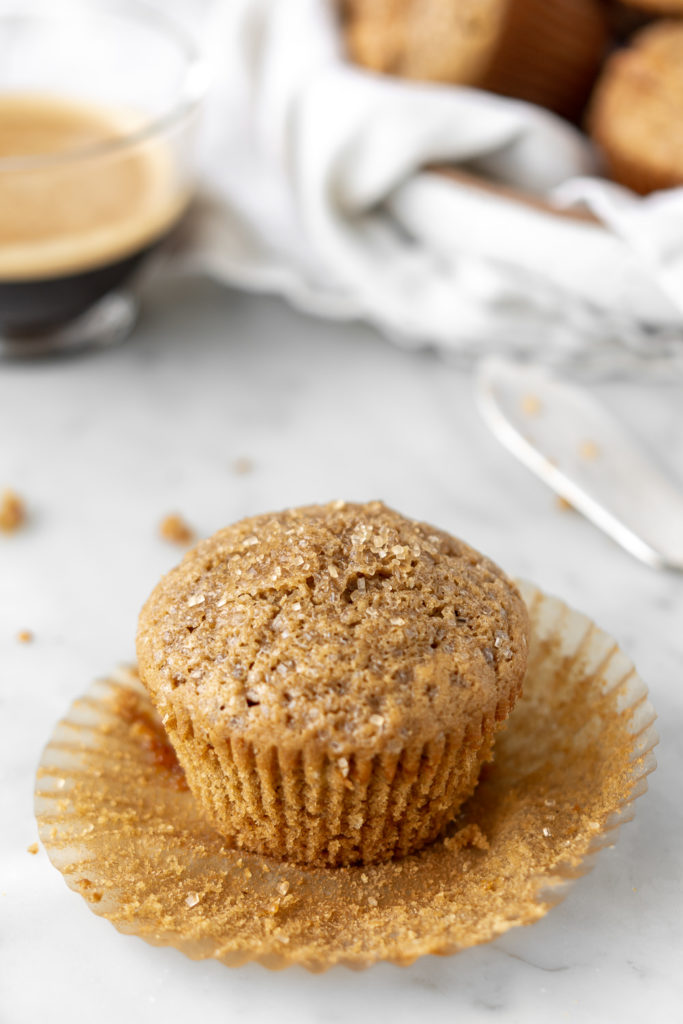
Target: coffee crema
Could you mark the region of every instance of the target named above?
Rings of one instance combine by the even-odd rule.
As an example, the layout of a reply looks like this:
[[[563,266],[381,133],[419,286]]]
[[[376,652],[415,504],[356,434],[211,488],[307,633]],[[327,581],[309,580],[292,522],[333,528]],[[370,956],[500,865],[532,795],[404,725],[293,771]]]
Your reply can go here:
[[[21,331],[36,329],[73,318],[123,281],[179,220],[188,202],[188,186],[181,178],[169,143],[160,137],[143,137],[144,120],[137,115],[50,95],[10,93],[0,96],[0,326]]]

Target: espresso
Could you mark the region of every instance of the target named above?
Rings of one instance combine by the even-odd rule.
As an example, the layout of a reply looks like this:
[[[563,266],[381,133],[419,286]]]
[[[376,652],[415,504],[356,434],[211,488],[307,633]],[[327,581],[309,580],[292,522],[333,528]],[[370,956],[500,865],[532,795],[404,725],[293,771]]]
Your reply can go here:
[[[0,330],[19,335],[47,329],[74,318],[128,278],[176,224],[187,205],[187,189],[179,179],[170,146],[159,138],[134,140],[134,133],[142,127],[140,119],[128,114],[48,96],[9,94],[0,97]]]

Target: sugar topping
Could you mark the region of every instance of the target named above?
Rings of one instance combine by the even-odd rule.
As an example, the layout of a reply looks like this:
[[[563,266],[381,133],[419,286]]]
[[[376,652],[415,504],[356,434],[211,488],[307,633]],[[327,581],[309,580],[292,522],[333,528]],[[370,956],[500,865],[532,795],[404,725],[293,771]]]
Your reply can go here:
[[[195,539],[195,532],[179,514],[173,513],[164,517],[159,525],[159,534],[161,538],[169,542],[182,546],[191,544]]]
[[[376,501],[365,505],[337,502],[246,519],[200,543],[157,587],[141,613],[138,646],[141,674],[162,713],[170,708],[172,692],[183,687],[182,699],[215,726],[220,721],[231,734],[317,740],[343,757],[381,736],[402,746],[411,735],[434,736],[455,722],[491,712],[499,698],[518,688],[526,659],[526,612],[515,587],[493,563],[451,535],[402,516]]]

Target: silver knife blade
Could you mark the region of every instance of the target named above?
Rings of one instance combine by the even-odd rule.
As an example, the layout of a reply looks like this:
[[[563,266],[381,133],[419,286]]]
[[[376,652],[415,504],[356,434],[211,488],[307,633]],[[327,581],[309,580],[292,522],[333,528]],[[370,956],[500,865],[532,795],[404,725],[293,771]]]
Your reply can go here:
[[[584,389],[562,380],[546,368],[490,357],[481,364],[477,377],[477,400],[481,414],[497,438],[551,488],[637,558],[654,567],[683,570],[683,494],[669,480],[635,438]]]

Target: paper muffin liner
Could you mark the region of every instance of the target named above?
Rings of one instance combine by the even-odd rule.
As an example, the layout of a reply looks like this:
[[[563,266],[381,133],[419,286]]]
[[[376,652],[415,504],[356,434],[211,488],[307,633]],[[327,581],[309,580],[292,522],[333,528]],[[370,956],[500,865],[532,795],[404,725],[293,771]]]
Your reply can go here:
[[[174,712],[164,718],[166,732],[184,769],[190,790],[216,829],[242,849],[305,864],[330,867],[360,863],[369,864],[412,853],[435,839],[475,788],[483,762],[491,757],[494,735],[515,701],[516,693],[500,701],[462,733],[454,733],[369,756],[332,757],[317,749],[259,748],[246,741],[206,731],[188,713],[181,700],[173,704]]]
[[[568,883],[589,869],[596,851],[614,842],[616,828],[633,816],[633,800],[647,789],[646,775],[654,769],[654,713],[635,668],[613,640],[583,616],[528,584],[520,585],[532,622],[526,690],[497,740],[495,763],[484,768],[477,790],[443,836],[416,854],[389,862],[355,867],[310,868],[232,849],[211,826],[192,797],[162,727],[134,673],[125,670],[95,684],[56,727],[39,765],[35,801],[40,837],[54,865],[96,913],[106,917],[122,932],[135,934],[156,945],[172,945],[195,959],[212,957],[232,966],[254,960],[273,969],[295,964],[320,972],[337,963],[359,969],[381,960],[407,965],[423,954],[448,954],[493,939],[515,925],[533,923],[565,895]]]
[[[484,80],[476,84],[483,88],[543,106],[571,119],[576,119],[584,107],[605,52],[607,41],[606,21],[600,5],[593,0],[513,0],[508,6],[499,49]]]

